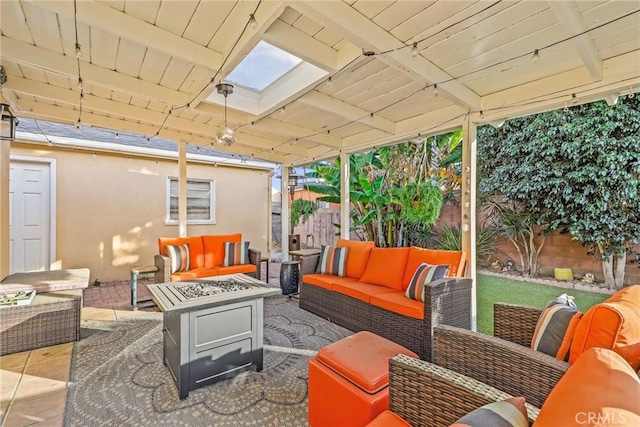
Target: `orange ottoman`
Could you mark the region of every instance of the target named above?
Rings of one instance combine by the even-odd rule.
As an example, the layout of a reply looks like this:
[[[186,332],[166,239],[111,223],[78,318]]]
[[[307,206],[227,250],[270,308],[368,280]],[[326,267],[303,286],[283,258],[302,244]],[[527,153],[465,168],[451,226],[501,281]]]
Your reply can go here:
[[[340,340],[321,349],[316,357],[309,360],[309,424],[313,427],[334,427],[365,426],[382,412],[388,409],[388,359],[400,353],[417,358],[415,353],[391,341],[366,331],[362,331]]]

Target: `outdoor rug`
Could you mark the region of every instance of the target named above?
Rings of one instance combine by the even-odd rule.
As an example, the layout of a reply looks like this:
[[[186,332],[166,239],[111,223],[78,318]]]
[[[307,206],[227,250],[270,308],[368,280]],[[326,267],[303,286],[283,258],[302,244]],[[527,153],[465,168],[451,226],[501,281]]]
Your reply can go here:
[[[298,301],[279,296],[265,299],[264,356],[264,367],[262,372],[244,372],[233,378],[191,391],[186,399],[180,400],[171,376],[162,361],[162,314],[150,312],[142,317],[112,321],[83,324],[81,341],[75,343],[64,425],[73,426],[296,426],[307,426],[308,360],[322,347],[351,334],[351,332],[298,308]]]

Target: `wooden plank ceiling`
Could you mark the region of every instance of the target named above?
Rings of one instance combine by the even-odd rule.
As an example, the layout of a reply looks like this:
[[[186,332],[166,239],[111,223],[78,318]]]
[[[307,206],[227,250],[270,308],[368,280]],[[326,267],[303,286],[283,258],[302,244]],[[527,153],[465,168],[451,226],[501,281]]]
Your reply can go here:
[[[459,128],[468,115],[480,124],[601,99],[614,103],[618,96],[640,91],[640,1],[601,0],[593,1],[371,1],[367,0],[323,1],[88,0],[74,1],[7,0],[0,3],[1,20],[0,61],[8,76],[1,95],[18,116],[72,124],[80,119],[82,124],[207,145],[238,154],[286,164],[299,165],[414,137]],[[257,116],[229,108],[228,122],[237,132],[237,144],[223,148],[214,142],[217,129],[224,119],[224,108],[206,100],[216,86],[261,39],[324,69],[328,75]],[[80,71],[83,83],[81,102],[75,53],[76,21],[78,42],[81,46]],[[254,13],[257,27],[246,24]],[[540,58],[531,60],[536,49]],[[415,42],[418,53],[411,54]]]

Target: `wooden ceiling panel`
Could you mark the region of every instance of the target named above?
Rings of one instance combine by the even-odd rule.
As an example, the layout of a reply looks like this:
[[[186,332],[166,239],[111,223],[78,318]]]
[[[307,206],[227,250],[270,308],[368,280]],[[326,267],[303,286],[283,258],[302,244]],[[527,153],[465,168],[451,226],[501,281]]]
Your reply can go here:
[[[137,18],[148,23],[155,24],[156,18],[161,4],[161,0],[147,0],[143,1],[133,0],[126,0],[124,12]]]
[[[118,55],[116,61],[116,71],[137,78],[140,74],[142,64],[146,54],[147,48],[123,39],[120,40]]]
[[[296,21],[298,19],[303,15],[290,7],[286,7],[282,14],[280,15],[279,19],[290,25],[293,25]]]
[[[630,16],[624,19],[620,20],[620,26],[606,26],[596,30],[591,33],[598,50],[605,51],[608,53],[602,52],[602,58],[606,59],[628,51],[640,48],[640,13],[636,16]],[[627,47],[622,47],[622,45],[627,45]]]
[[[397,1],[382,1],[358,0],[351,6],[370,19],[373,18],[395,3]]]
[[[67,89],[73,90],[77,90],[77,79],[72,79],[67,76],[63,76],[58,74],[48,72],[50,73],[46,73],[46,79],[49,84]]]
[[[300,16],[292,25],[293,27],[298,29],[308,35],[313,36],[322,30],[324,28],[321,24],[314,21],[305,16]]]
[[[197,93],[201,91],[204,87],[210,85],[210,80],[213,75],[209,69],[204,67],[198,66],[194,66],[189,73],[180,87],[179,90],[186,93]]]
[[[126,1],[124,0],[96,0],[99,2],[119,11],[123,12],[125,8],[125,5]]]
[[[421,38],[415,38],[416,35],[424,32],[446,20],[451,16],[464,15],[464,10],[469,8],[478,2],[475,0],[458,0],[454,1],[437,2],[401,23],[390,31],[395,37],[404,42],[407,43],[419,40]]]
[[[228,52],[238,38],[250,18],[250,14],[255,10],[256,1],[251,0],[241,1],[236,3],[231,11],[222,22],[214,36],[207,46],[208,47],[219,52]]]
[[[40,69],[34,67],[26,66],[22,65],[21,67],[23,76],[28,79],[33,80],[40,82],[47,82],[46,72]]]
[[[112,70],[116,68],[119,43],[119,37],[96,28],[91,28],[90,32],[91,36],[91,40],[90,59],[93,64],[104,68]]]
[[[148,107],[149,101],[143,98],[139,97],[132,97],[130,104],[137,107],[144,108],[146,109]]]
[[[381,61],[372,59],[361,62],[357,67],[347,69],[334,76],[331,87],[324,85],[317,89],[329,95],[338,94],[344,90],[349,88],[354,85],[360,84],[364,79],[371,78],[371,76],[390,68],[390,67]]]
[[[618,56],[627,52],[633,51],[638,49],[639,44],[637,40],[633,40],[625,43],[613,43],[610,47],[601,49],[601,53],[604,58],[614,58]],[[640,31],[640,30],[637,26],[635,31]]]
[[[385,91],[379,90],[377,96],[371,93],[366,97],[354,97],[350,103],[368,111],[374,112],[382,117],[386,117],[387,109],[398,103],[413,102],[413,100],[432,96],[432,91],[428,89],[424,90],[424,85],[418,82],[412,81],[405,84],[390,85]]]
[[[144,80],[152,82],[159,85],[171,61],[171,56],[167,54],[148,49],[147,51],[142,64],[139,77]]]
[[[155,101],[150,101],[149,104],[148,109],[154,111],[163,113],[167,113],[169,109],[169,108],[166,104]]]
[[[436,1],[426,1],[398,1],[375,16],[372,20],[381,27],[388,31],[405,22],[412,17],[431,6]]]
[[[107,99],[111,98],[112,91],[108,89],[98,85],[91,85],[87,93],[95,96]]]
[[[325,27],[314,36],[314,38],[329,46],[333,46],[339,42],[343,39],[340,35],[326,28]]]
[[[163,86],[168,87],[172,89],[179,89],[182,85],[194,66],[184,61],[178,59],[174,57],[169,63],[164,74],[160,83]]]
[[[199,3],[197,8],[186,28],[184,32],[184,37],[197,43],[204,46],[208,45],[215,34],[235,5],[235,1],[203,1]]]
[[[638,9],[638,2],[634,1],[612,1],[605,4],[597,5],[583,12],[583,19],[588,28],[592,29],[608,22],[613,21]],[[636,23],[640,21],[640,14],[635,12],[631,17]],[[617,26],[624,25],[619,22],[616,25]],[[593,2],[585,2],[590,4]]]
[[[23,77],[24,75],[21,66],[12,61],[2,61],[2,66],[4,67],[7,74],[11,74],[15,75],[19,77]]]
[[[114,101],[119,102],[123,104],[130,104],[132,97],[129,95],[118,92],[113,92],[111,98]]]
[[[182,36],[194,13],[200,1],[198,0],[180,0],[182,1],[170,2],[162,2],[161,6],[158,13],[155,24],[159,27],[165,29],[174,34]]]
[[[356,105],[365,98],[370,96],[374,97],[382,93],[388,92],[390,87],[396,84],[404,85],[412,83],[413,80],[404,75],[400,75],[391,68],[387,68],[365,79],[336,94],[336,97],[348,103]]]
[[[15,1],[2,1],[0,4],[0,29],[3,35],[34,45],[34,41],[28,25],[25,25],[26,18],[23,11],[21,2]]]
[[[45,9],[41,8],[34,4],[23,2],[22,5],[26,21],[29,27],[35,45],[58,53],[63,53],[59,31],[58,18],[56,14]]]

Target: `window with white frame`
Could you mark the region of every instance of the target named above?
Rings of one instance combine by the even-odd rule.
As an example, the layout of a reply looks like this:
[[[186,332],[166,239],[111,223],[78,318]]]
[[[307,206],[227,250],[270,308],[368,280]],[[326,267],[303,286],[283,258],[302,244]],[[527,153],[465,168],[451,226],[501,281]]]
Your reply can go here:
[[[187,179],[187,224],[210,224],[215,223],[215,189],[214,180],[198,179]],[[179,186],[178,178],[173,177],[169,177],[167,181],[167,209],[166,224],[178,224],[179,220],[178,214]]]

